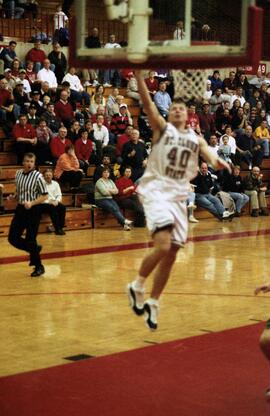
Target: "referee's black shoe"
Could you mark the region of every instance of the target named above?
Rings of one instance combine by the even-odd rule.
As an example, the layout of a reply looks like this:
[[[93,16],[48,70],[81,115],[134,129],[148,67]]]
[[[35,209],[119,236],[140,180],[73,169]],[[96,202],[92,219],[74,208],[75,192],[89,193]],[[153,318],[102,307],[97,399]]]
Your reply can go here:
[[[42,264],[40,265],[35,267],[34,271],[31,273],[31,277],[38,277],[45,273],[45,269],[43,265]]]

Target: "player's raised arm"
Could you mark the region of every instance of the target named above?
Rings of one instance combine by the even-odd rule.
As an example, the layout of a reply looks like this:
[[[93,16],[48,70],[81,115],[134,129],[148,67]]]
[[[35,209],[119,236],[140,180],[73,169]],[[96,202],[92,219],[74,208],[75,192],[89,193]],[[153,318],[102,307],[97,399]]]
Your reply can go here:
[[[208,149],[207,142],[201,137],[199,137],[199,139],[200,153],[204,160],[212,166],[216,170],[227,169],[231,174],[231,168],[229,164],[224,160],[211,153]]]
[[[154,136],[152,141],[153,143],[159,139],[157,132],[163,132],[166,126],[166,122],[163,118],[159,113],[156,107],[151,98],[146,85],[141,70],[135,70],[135,76],[137,80],[138,85],[138,89],[144,108],[144,110],[148,117],[151,126],[154,131]]]

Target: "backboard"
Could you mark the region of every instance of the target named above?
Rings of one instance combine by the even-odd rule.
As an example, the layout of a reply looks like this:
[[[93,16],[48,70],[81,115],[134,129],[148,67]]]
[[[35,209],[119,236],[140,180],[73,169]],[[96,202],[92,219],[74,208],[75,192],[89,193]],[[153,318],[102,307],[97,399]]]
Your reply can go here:
[[[258,65],[261,57],[262,20],[263,10],[255,6],[255,0],[227,0],[223,2],[219,0],[152,0],[75,0],[75,16],[71,19],[70,28],[70,65],[83,68],[169,68],[173,69],[230,67],[247,65],[252,66]],[[93,47],[94,43],[89,40],[94,28],[98,29],[101,47]],[[108,40],[111,34],[115,34],[115,39]]]

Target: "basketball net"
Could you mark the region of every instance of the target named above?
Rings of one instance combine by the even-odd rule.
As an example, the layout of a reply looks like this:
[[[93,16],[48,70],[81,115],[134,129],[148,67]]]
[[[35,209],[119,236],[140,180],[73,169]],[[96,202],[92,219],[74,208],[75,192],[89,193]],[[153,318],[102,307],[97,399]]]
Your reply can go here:
[[[209,70],[193,69],[186,70],[171,70],[174,81],[175,97],[180,98],[185,102],[193,101],[201,101],[204,94],[206,90],[206,82],[208,78],[209,74]]]

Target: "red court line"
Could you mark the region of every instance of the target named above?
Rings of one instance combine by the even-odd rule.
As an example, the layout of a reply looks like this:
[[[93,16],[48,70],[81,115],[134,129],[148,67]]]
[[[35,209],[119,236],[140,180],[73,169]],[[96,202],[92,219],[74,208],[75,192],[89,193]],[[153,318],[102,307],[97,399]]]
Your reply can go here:
[[[69,250],[56,252],[46,253],[42,254],[42,260],[49,259],[71,257],[107,253],[111,253],[121,251],[127,251],[132,250],[143,249],[148,248],[153,246],[153,242],[147,242],[143,243],[134,243],[122,245],[110,246],[106,246],[90,248],[73,250]],[[244,231],[209,235],[192,237],[187,240],[190,242],[203,242],[223,240],[240,238],[247,237],[265,236],[270,234],[270,229],[261,229],[263,230],[249,231]],[[0,258],[0,265],[16,263],[26,261],[28,260],[28,256],[10,256],[12,257]]]
[[[18,293],[12,293],[0,294],[0,298],[3,297],[31,296],[52,296],[73,295],[71,296],[78,295],[113,295],[122,296],[124,291],[116,292],[106,292],[82,291],[80,292],[40,292]],[[169,296],[173,295],[180,296],[203,296],[210,297],[208,296],[219,297],[228,297],[249,298],[253,298],[256,296],[253,294],[246,294],[214,293],[207,293],[185,292],[166,292],[165,290],[164,294]],[[257,299],[266,299],[269,303],[269,296],[261,296]],[[146,292],[147,295],[151,292]]]

